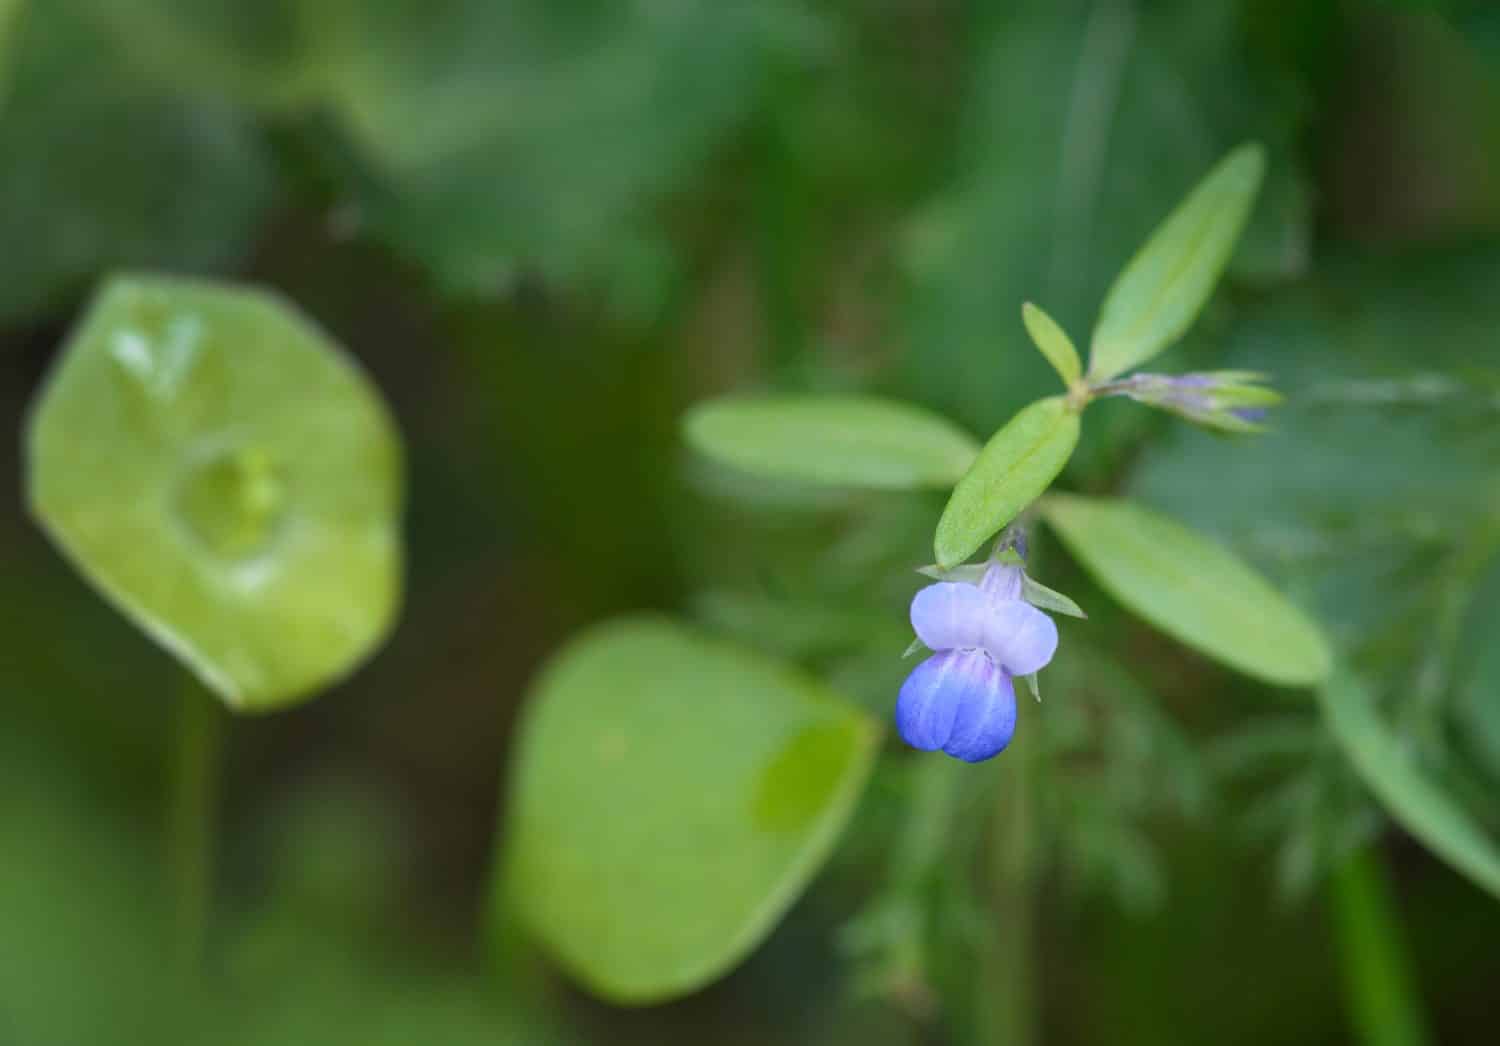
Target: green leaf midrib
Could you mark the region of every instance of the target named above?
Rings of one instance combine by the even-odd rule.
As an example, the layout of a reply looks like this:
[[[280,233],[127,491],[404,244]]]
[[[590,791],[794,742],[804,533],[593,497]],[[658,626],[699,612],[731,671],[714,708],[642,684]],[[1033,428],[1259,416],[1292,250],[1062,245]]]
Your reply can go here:
[[[1227,608],[1229,613],[1225,615],[1235,627],[1248,631],[1265,631],[1269,623],[1286,647],[1296,647],[1309,661],[1320,660],[1325,652],[1309,644],[1300,629],[1287,629],[1281,620],[1266,621],[1261,615],[1244,613],[1243,603],[1224,596],[1219,587],[1207,583],[1169,557],[1160,556],[1152,544],[1136,540],[1136,534],[1127,531],[1116,537],[1129,545],[1127,549],[1149,564],[1150,572],[1171,581],[1181,589],[1208,596],[1205,601],[1220,610]],[[1057,526],[1073,554],[1092,562],[1096,561],[1093,551],[1075,542],[1066,526]],[[1220,656],[1237,665],[1262,664],[1260,659],[1246,657],[1232,648],[1220,649]],[[1153,617],[1153,623],[1178,638],[1196,634],[1182,627],[1179,623]],[[1123,601],[1134,602],[1122,596],[1108,572],[1101,570],[1098,575],[1102,585]],[[1233,567],[1249,582],[1259,588],[1264,588],[1264,582],[1253,574],[1245,574],[1236,562]]]

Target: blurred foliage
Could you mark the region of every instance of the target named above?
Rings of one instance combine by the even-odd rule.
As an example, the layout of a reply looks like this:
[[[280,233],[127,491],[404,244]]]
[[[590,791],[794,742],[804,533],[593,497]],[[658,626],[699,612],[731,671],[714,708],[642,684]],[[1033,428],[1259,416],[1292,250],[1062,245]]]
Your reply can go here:
[[[238,728],[230,746],[209,972],[200,991],[183,992],[166,967],[161,825],[174,667],[58,563],[13,500],[0,518],[0,853],[0,1040],[38,1046],[105,1041],[976,1042],[997,979],[994,790],[1015,765],[963,777],[889,749],[825,872],[737,973],[677,1004],[627,1012],[577,995],[520,943],[487,970],[477,932],[516,705],[541,659],[577,627],[627,609],[687,610],[703,627],[800,666],[879,717],[904,676],[905,615],[942,501],[936,494],[810,491],[710,470],[677,445],[676,418],[689,401],[742,390],[871,392],[925,404],[983,437],[1056,382],[1019,322],[1022,300],[1039,300],[1075,338],[1134,247],[1224,150],[1252,137],[1268,144],[1267,184],[1219,295],[1164,364],[1267,369],[1288,398],[1268,435],[1228,442],[1123,402],[1092,408],[1064,483],[1088,495],[1120,490],[1228,543],[1329,629],[1403,755],[1481,827],[1500,831],[1500,468],[1496,280],[1500,278],[1500,19],[1487,2],[1095,0],[1012,3],[446,0],[0,0],[0,399],[12,430],[92,285],[119,267],[256,279],[283,290],[357,355],[389,397],[411,444],[409,607],[387,650],[320,702]],[[1032,549],[1037,575],[1083,605],[1016,736],[1034,758],[1040,1017],[1047,1041],[1330,1042],[1344,1034],[1331,929],[1311,889],[1350,851],[1381,844],[1437,1042],[1489,1042],[1500,906],[1387,825],[1310,704],[1287,705],[1130,619],[1046,538]],[[1275,903],[1273,878],[1309,907]],[[15,443],[3,455],[21,489]]]
[[[763,939],[831,851],[862,790],[880,734],[872,720],[808,680],[727,644],[708,642],[667,620],[623,619],[586,634],[560,652],[539,682],[518,744],[515,773],[496,911],[509,907],[547,950],[599,995],[626,1003],[654,1002],[678,996],[717,978]]]

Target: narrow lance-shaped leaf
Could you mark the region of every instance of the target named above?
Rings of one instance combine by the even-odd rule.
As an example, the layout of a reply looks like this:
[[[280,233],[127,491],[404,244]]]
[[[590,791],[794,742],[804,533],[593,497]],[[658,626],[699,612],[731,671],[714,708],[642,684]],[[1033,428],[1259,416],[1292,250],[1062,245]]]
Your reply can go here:
[[[1495,896],[1500,898],[1500,846],[1433,780],[1424,774],[1398,739],[1382,721],[1366,688],[1345,670],[1338,671],[1320,692],[1325,722],[1361,778],[1400,825],[1448,863]]]
[[[911,489],[948,486],[958,480],[973,461],[980,447],[972,436],[944,418],[917,406],[869,397],[774,396],[719,399],[696,405],[683,418],[686,441],[701,454],[745,471],[776,478],[831,485],[888,489]]]
[[[619,1003],[649,1003],[685,994],[722,975],[765,937],[823,863],[850,815],[869,772],[880,730],[868,716],[792,669],[660,619],[638,618],[605,624],[577,639],[556,657],[531,695],[520,734],[506,822],[508,853],[494,885],[498,898],[560,963],[592,990]]]
[[[1068,335],[1051,316],[1034,304],[1027,302],[1022,307],[1023,322],[1034,344],[1055,370],[1066,386],[1070,387],[1080,380],[1082,367],[1077,351]]]
[[[1220,545],[1159,514],[1122,499],[1095,499],[1069,495],[1051,495],[1042,502],[1042,516],[1056,531],[1066,547],[1109,593],[1147,620],[1184,643],[1239,670],[1270,683],[1292,686],[1312,685],[1326,678],[1332,657],[1318,625],[1271,587],[1259,574]]]
[[[112,280],[100,293],[62,352],[28,425],[29,500],[40,523],[89,581],[237,711],[262,710],[305,697],[352,670],[378,644],[393,620],[400,589],[401,450],[392,420],[372,383],[330,339],[276,295],[224,285],[162,278]]]
[[[933,546],[938,566],[947,570],[962,562],[1045,491],[1069,460],[1079,438],[1080,418],[1061,397],[1051,397],[1031,403],[997,431],[956,486],[938,523]]]
[[[1105,298],[1092,338],[1089,377],[1094,382],[1106,381],[1149,360],[1185,333],[1212,293],[1249,216],[1265,170],[1264,148],[1257,144],[1245,144],[1230,152],[1167,218],[1116,279]]]

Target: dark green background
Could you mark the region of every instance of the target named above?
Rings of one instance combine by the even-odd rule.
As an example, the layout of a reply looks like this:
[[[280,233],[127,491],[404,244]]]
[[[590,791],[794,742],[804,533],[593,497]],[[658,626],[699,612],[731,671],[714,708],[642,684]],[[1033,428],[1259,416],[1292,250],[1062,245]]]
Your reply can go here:
[[[1018,305],[1035,298],[1084,341],[1095,303],[1136,244],[1224,150],[1250,137],[1270,147],[1269,179],[1225,288],[1167,364],[1267,369],[1291,400],[1266,438],[1227,443],[1127,404],[1092,409],[1066,487],[1131,493],[1233,543],[1324,621],[1340,648],[1374,678],[1413,749],[1491,829],[1500,826],[1500,559],[1500,17],[1491,4],[936,0],[575,0],[14,0],[0,4],[0,399],[9,494],[0,523],[0,1043],[170,1042],[181,1019],[211,1042],[967,1043],[963,864],[929,882],[931,1008],[898,991],[868,992],[838,929],[881,893],[914,771],[893,745],[833,863],[765,946],[727,980],[678,1004],[629,1012],[491,970],[480,930],[512,720],[539,661],[577,627],[627,609],[665,608],[807,664],[884,717],[901,676],[905,609],[941,498],[806,494],[733,481],[687,458],[675,429],[686,404],[729,389],[871,390],[937,407],[984,437],[1054,380],[1024,339]],[[362,360],[391,401],[410,445],[409,598],[395,638],[358,676],[309,705],[231,728],[207,987],[185,994],[165,972],[164,790],[178,670],[85,587],[22,514],[19,439],[27,401],[97,278],[121,267],[231,276],[283,289]],[[1038,574],[1091,609],[1084,641],[1140,682],[1136,705],[1121,684],[1051,685],[1016,740],[1090,729],[1096,705],[1123,726],[1042,779],[1045,865],[1037,914],[1043,1042],[1351,1042],[1321,875],[1349,847],[1379,838],[1436,1040],[1489,1043],[1500,954],[1500,906],[1381,821],[1319,729],[1312,705],[1228,675],[1125,616],[1044,541]],[[1227,779],[1211,773],[1260,741],[1283,754]],[[1177,759],[1191,764],[1211,799],[1176,803]]]

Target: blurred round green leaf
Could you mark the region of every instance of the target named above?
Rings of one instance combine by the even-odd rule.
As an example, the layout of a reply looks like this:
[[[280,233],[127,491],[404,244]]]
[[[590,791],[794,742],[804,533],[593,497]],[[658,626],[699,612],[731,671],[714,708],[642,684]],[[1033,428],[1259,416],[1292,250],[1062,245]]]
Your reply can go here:
[[[1500,847],[1414,760],[1413,754],[1379,717],[1368,689],[1346,671],[1335,674],[1320,692],[1325,722],[1364,782],[1400,825],[1445,861],[1492,894],[1500,898]]]
[[[38,520],[87,579],[237,711],[263,710],[305,697],[352,670],[376,646],[392,622],[399,598],[401,470],[400,438],[375,388],[335,344],[286,301],[262,291],[166,278],[120,278],[105,285],[68,341],[38,400],[28,433],[29,501]]]
[[[1248,219],[1265,171],[1265,149],[1257,144],[1245,144],[1224,157],[1164,221],[1116,279],[1105,298],[1092,340],[1089,377],[1102,382],[1145,362],[1182,336],[1210,297]]]
[[[689,992],[724,973],[763,939],[819,869],[852,811],[869,770],[879,731],[867,716],[787,667],[659,619],[636,618],[606,624],[576,640],[554,659],[532,694],[521,732],[511,793],[504,901],[556,959],[597,994],[621,1003],[649,1003]]]
[[[979,448],[973,437],[942,417],[913,405],[867,397],[774,396],[718,399],[696,405],[684,417],[684,431],[689,444],[706,456],[748,472],[784,479],[832,485],[892,489],[942,487],[954,484],[974,460]]]
[[[1065,466],[1078,442],[1080,427],[1079,415],[1060,397],[1051,397],[1034,402],[1019,412],[993,436],[954,489],[937,526],[933,545],[938,566],[946,570],[962,562],[1041,494]]]
[[[1067,548],[1107,591],[1150,622],[1186,644],[1246,674],[1277,685],[1304,686],[1321,682],[1331,670],[1331,654],[1321,631],[1311,619],[1272,588],[1258,573],[1218,544],[1167,518],[1124,499],[1097,499],[1068,495],[1051,495],[1041,504],[1044,519],[1054,528]]]

